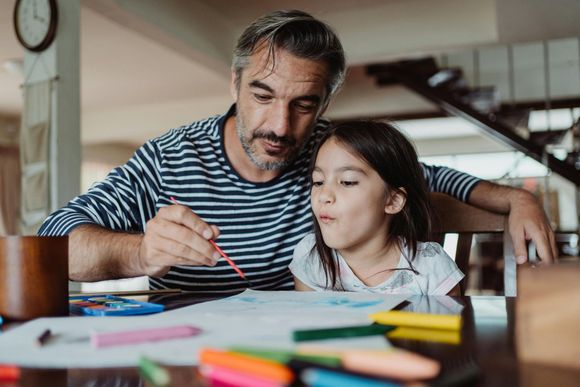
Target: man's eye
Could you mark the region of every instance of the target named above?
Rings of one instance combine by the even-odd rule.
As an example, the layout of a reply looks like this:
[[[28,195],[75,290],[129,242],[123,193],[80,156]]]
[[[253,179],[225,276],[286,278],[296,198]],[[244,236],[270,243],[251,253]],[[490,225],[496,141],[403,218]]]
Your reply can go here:
[[[342,183],[341,184],[348,187],[353,186],[355,186],[359,183],[356,181],[348,181],[344,180],[340,182]]]
[[[261,102],[266,102],[270,100],[272,98],[268,95],[254,94],[255,99]]]
[[[296,103],[295,106],[296,110],[302,113],[309,113],[316,109],[317,105],[315,104],[300,103]]]

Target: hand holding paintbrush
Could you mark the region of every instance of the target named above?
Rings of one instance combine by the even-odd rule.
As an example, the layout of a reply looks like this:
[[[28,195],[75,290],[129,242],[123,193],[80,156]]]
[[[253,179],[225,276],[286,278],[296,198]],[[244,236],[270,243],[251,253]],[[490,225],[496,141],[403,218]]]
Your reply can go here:
[[[227,262],[238,274],[240,277],[246,281],[251,285],[250,281],[246,278],[245,274],[241,271],[230,257],[211,239],[207,240],[211,243],[218,252]],[[171,200],[174,204],[179,205],[177,201],[174,197],[170,197]]]

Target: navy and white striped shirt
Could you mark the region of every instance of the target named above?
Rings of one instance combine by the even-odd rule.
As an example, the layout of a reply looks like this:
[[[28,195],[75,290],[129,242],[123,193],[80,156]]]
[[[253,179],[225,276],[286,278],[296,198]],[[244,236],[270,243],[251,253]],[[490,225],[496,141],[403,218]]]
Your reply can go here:
[[[113,230],[144,232],[147,223],[161,207],[172,204],[170,197],[175,197],[179,203],[188,206],[207,223],[217,225],[221,233],[217,242],[244,272],[255,289],[293,290],[293,279],[288,269],[294,247],[312,228],[309,193],[310,187],[307,172],[310,157],[317,139],[328,125],[328,121],[321,119],[314,128],[312,135],[291,167],[269,183],[252,183],[241,178],[232,167],[224,151],[223,132],[225,119],[236,110],[233,106],[227,114],[192,123],[173,130],[144,144],[126,164],[111,171],[104,181],[96,184],[86,193],[74,199],[66,206],[50,215],[39,230],[39,235],[49,236],[66,235],[81,224],[96,224]],[[210,292],[230,292],[243,289],[248,286],[224,260],[219,260],[216,266],[175,266],[162,278],[150,278],[151,289],[180,288],[184,290]],[[448,168],[422,165],[430,190],[447,193],[465,202],[479,179]]]

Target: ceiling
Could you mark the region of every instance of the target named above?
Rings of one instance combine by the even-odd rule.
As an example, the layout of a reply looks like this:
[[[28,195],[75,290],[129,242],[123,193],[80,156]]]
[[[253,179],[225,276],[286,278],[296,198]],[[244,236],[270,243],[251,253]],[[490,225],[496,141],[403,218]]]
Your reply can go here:
[[[383,114],[434,109],[428,103],[397,88],[379,90],[364,73],[362,65],[383,60],[457,50],[477,46],[580,35],[577,21],[580,16],[580,3],[576,0],[555,0],[550,2],[539,0],[482,0],[466,2],[462,0],[282,0],[164,0],[82,0],[81,5],[80,34],[81,112],[82,140],[85,144],[110,142],[138,144],[175,126],[222,112],[232,103],[229,91],[229,61],[235,39],[247,24],[258,16],[273,9],[296,8],[308,11],[331,24],[342,39],[351,69],[345,88],[330,108],[329,116],[340,117]],[[0,67],[0,118],[19,117],[22,107],[21,86],[24,77]],[[22,58],[25,54],[13,35],[12,12],[15,0],[2,0],[0,4],[0,64],[15,58]],[[541,23],[521,23],[523,9],[528,22],[541,19]]]

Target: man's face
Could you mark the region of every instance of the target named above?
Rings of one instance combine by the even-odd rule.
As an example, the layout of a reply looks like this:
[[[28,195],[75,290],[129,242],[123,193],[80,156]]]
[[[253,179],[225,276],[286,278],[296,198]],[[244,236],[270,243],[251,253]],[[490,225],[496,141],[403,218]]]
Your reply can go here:
[[[237,104],[236,127],[243,149],[254,165],[262,170],[281,170],[293,161],[311,132],[314,122],[324,110],[326,99],[327,66],[323,63],[296,57],[282,49],[276,50],[274,67],[268,59],[267,50],[261,49],[252,56],[248,65],[242,72],[238,88],[232,80],[232,93]]]

